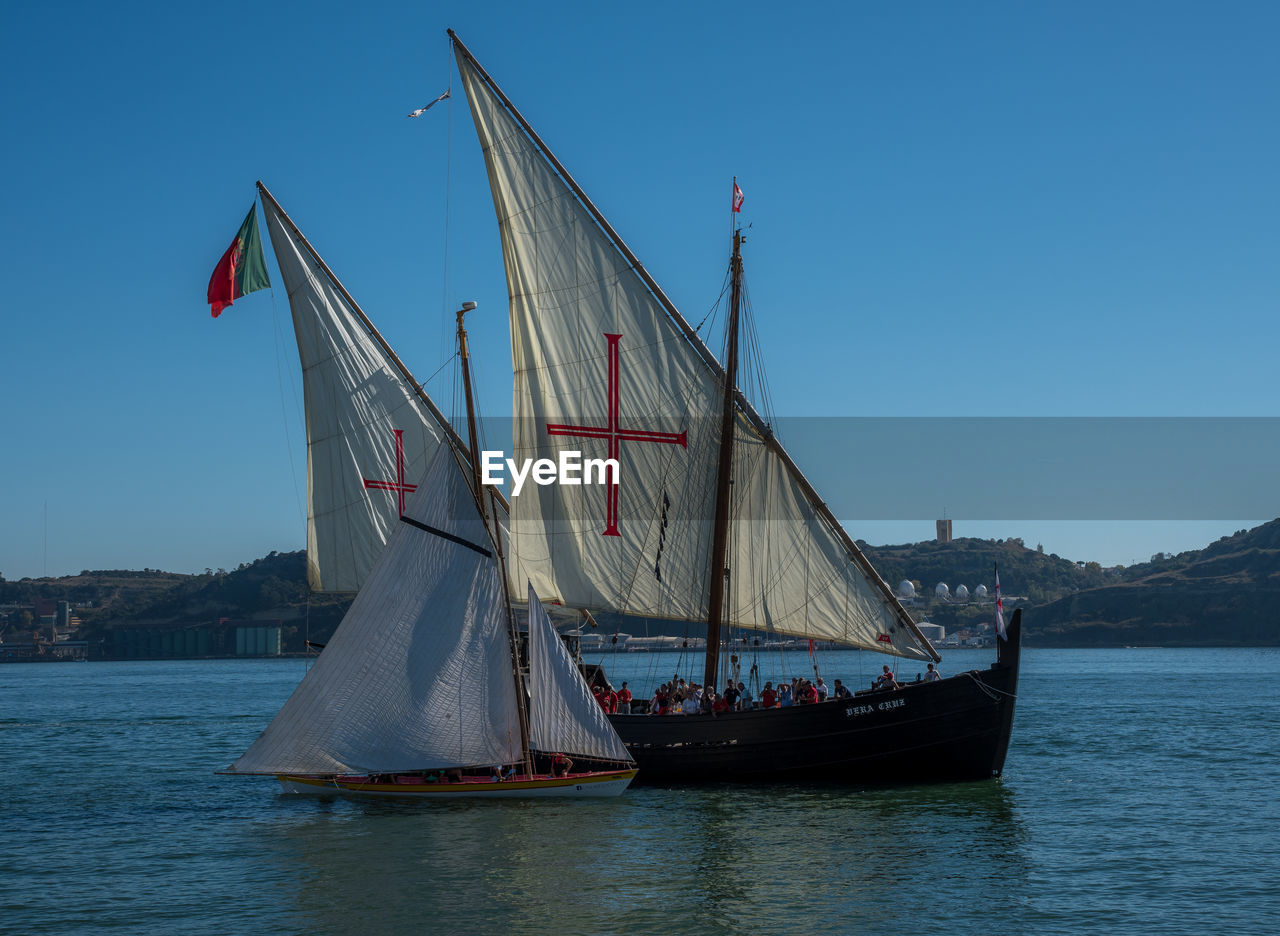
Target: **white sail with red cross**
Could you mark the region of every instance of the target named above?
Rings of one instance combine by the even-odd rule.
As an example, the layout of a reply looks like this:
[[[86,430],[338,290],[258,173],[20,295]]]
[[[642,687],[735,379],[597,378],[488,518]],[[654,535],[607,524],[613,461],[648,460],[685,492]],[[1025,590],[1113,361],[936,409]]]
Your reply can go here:
[[[528,485],[512,502],[510,581],[513,595],[527,578],[541,597],[570,605],[678,620],[706,620],[724,371],[512,105],[455,37],[458,66],[484,155],[501,236],[509,292],[514,374],[514,461],[560,459],[561,452],[580,451],[582,459],[616,460],[618,471],[603,483]],[[756,413],[744,402],[736,412],[731,516],[726,561],[726,620],[731,626],[824,639],[915,658],[931,655],[909,616],[841,528]]]

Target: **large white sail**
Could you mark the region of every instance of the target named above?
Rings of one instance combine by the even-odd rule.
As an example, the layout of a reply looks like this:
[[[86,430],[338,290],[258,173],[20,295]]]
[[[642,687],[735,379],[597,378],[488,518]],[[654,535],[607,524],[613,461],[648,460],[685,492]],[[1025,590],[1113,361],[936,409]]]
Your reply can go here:
[[[355,592],[361,587],[420,480],[424,468],[446,442],[448,431],[373,334],[351,301],[265,189],[262,209],[288,295],[303,372],[308,450],[308,509],[307,550],[308,580],[312,589],[322,592]]]
[[[531,586],[528,592],[529,611],[528,624],[530,719],[530,745],[535,750],[549,753],[560,752],[608,760],[630,762],[632,758],[591,692]]]
[[[487,166],[504,254],[510,301],[514,377],[514,458],[558,460],[562,451],[581,451],[583,458],[618,459],[619,485],[529,485],[512,501],[511,582],[531,581],[538,594],[570,605],[682,620],[706,620],[723,373],[653,292],[612,236],[593,215],[468,55],[460,50],[458,63]],[[738,412],[733,470],[733,508],[728,548],[727,618],[733,626],[824,639],[916,658],[927,656],[905,611],[820,504],[776,441],[745,411]]]
[[[450,450],[440,446],[406,506],[406,521],[398,522],[387,547],[324,652],[267,728],[230,770],[237,773],[280,774],[367,773],[509,763],[521,760],[521,737],[509,645],[504,585],[488,536],[465,478]]]

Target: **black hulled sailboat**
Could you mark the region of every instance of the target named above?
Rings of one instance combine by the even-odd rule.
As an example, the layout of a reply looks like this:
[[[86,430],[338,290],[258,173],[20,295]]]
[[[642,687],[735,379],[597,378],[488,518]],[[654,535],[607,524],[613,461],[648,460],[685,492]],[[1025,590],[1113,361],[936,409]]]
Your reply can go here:
[[[509,591],[517,595],[528,581],[543,600],[593,610],[708,624],[705,685],[722,686],[726,672],[718,641],[723,628],[821,640],[919,661],[941,659],[737,385],[738,322],[742,291],[741,233],[735,231],[730,271],[731,305],[723,367],[594,204],[454,33],[449,34],[483,152],[499,226],[508,282],[514,375],[514,459],[559,459],[567,450],[615,467],[597,484],[528,486],[511,504]],[[779,778],[865,782],[976,779],[1000,775],[1007,750],[1016,696],[1022,621],[1016,612],[992,668],[822,704],[684,718],[614,715],[611,720],[640,768],[639,782]]]

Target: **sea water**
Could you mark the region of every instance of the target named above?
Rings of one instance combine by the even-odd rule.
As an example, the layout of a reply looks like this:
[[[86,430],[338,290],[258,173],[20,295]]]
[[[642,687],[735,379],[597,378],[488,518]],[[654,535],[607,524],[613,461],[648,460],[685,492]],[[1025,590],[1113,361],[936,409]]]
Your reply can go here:
[[[356,803],[284,797],[271,779],[214,776],[255,739],[303,674],[300,660],[30,664],[0,665],[0,933],[539,933],[701,934],[942,932],[963,934],[1280,932],[1280,651],[1239,649],[1044,650],[1026,647],[1013,739],[1001,781],[883,789],[768,784],[632,789],[616,800],[569,802]],[[696,679],[692,663],[666,653],[603,656],[615,686],[625,677],[642,696],[674,666]],[[859,686],[875,674],[881,657],[828,653],[823,671]],[[943,673],[988,665],[992,650],[948,653]],[[809,670],[807,654],[792,654],[794,674]]]

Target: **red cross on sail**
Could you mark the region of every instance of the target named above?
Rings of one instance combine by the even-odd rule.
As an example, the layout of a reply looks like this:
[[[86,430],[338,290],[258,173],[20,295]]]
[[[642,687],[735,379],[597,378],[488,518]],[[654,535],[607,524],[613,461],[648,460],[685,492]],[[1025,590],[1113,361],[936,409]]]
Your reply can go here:
[[[602,427],[547,424],[547,434],[608,440],[608,459],[618,460],[621,440],[679,445],[687,449],[686,432],[672,433],[633,429],[624,429],[619,426],[619,344],[622,334],[604,333],[608,343],[607,393],[608,401],[607,425]],[[619,486],[610,465],[606,479],[607,497],[605,536],[619,536],[618,523]]]
[[[417,484],[406,484],[404,476],[404,459],[403,430],[395,428],[394,432],[396,448],[396,481],[382,481],[363,478],[365,489],[370,489],[396,491],[398,495],[398,510],[400,515],[404,515],[405,505],[405,495],[416,490]]]

